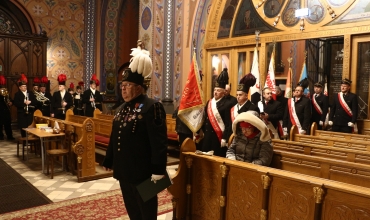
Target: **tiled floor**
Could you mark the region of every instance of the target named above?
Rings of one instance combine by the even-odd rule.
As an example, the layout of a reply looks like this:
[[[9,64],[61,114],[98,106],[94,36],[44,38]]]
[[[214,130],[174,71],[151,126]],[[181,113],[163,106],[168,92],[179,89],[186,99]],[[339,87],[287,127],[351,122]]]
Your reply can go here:
[[[119,185],[118,181],[111,177],[87,182],[77,183],[77,177],[67,172],[61,170],[61,166],[56,165],[54,179],[52,179],[41,172],[41,160],[40,156],[37,157],[33,154],[29,154],[29,161],[23,161],[21,155],[17,158],[17,146],[16,142],[0,140],[0,157],[32,184],[37,188],[51,200],[55,202],[66,200],[79,197],[86,196],[110,190],[119,189]],[[172,219],[172,213],[168,213],[157,217],[162,220]],[[168,170],[171,175],[175,174],[177,165],[168,166]],[[20,135],[20,134],[13,130],[14,137],[17,139]]]

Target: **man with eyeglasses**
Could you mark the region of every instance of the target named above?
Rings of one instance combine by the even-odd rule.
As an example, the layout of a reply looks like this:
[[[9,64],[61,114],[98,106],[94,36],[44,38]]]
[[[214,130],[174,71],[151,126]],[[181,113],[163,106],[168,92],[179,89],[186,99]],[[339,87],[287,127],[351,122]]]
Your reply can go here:
[[[294,97],[289,99],[287,103],[288,105],[286,109],[284,114],[283,125],[284,136],[288,135],[292,126],[297,125],[299,134],[309,134],[310,125],[311,117],[311,104],[310,100],[303,95],[304,88],[305,88],[309,85],[305,86],[302,81],[301,81],[295,89],[294,92]],[[309,81],[304,81],[307,82]]]
[[[163,105],[155,100],[150,98],[143,94],[144,77],[152,73],[151,68],[151,62],[149,56],[146,62],[144,58],[144,65],[149,71],[134,69],[137,57],[134,57],[129,68],[124,71],[120,87],[122,97],[124,102],[119,108],[120,110],[114,116],[109,144],[103,164],[106,170],[113,170],[113,177],[119,181],[125,205],[130,219],[157,219],[158,200],[157,195],[145,202],[142,199],[136,187],[145,180],[150,179],[155,182],[163,178],[166,173],[167,151],[167,138],[166,115]],[[140,50],[139,53],[147,53]]]

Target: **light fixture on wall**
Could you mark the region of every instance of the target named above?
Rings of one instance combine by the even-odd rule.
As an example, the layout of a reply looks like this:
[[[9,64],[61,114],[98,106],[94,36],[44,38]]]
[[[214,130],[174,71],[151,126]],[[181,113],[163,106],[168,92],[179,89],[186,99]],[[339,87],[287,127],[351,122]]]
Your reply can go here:
[[[336,17],[335,11],[329,6],[327,6],[328,13],[331,15],[332,19]]]
[[[295,17],[298,17],[296,18],[300,17],[300,29],[302,32],[305,28],[305,26],[304,17],[305,17],[309,16],[310,10],[307,8],[303,8],[301,9],[297,9],[295,12]]]
[[[282,15],[278,14],[274,21],[273,25],[275,28],[278,23],[280,19],[280,16]]]
[[[259,1],[259,3],[254,7],[257,9],[262,6],[265,2],[265,0],[263,0]]]

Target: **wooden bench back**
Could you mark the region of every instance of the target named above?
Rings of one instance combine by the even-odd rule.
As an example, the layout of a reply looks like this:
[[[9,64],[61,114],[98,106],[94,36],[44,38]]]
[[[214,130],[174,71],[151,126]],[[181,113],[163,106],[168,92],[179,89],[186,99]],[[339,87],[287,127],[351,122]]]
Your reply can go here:
[[[112,121],[103,120],[103,119],[94,118],[90,118],[85,116],[73,115],[67,115],[66,120],[67,121],[73,122],[76,123],[83,123],[87,118],[91,119],[94,122],[95,126],[95,132],[96,134],[100,134],[108,137],[111,135],[112,125]]]
[[[332,138],[344,139],[351,140],[366,141],[370,141],[370,135],[356,134],[346,133],[340,132],[336,132],[319,130],[318,131],[316,123],[314,122],[312,125],[310,134],[313,136],[327,137]]]
[[[112,115],[102,114],[102,113],[99,109],[95,109],[94,114],[94,118],[105,120],[109,121],[113,121],[114,117],[114,115]]]
[[[326,158],[337,159],[343,161],[347,161],[357,163],[370,165],[370,152],[343,148],[334,147],[330,146],[325,146],[292,141],[277,140],[273,139],[272,142],[274,151],[284,151],[303,154],[308,155],[317,156]]]
[[[332,219],[334,210],[340,207],[346,207],[346,212],[353,216],[357,213],[362,213],[370,216],[370,192],[369,188],[353,185],[331,180],[273,168],[261,166],[243,162],[230,160],[215,156],[198,155],[192,152],[183,152],[183,156],[180,160],[179,169],[173,180],[173,184],[167,189],[173,195],[174,207],[174,218],[179,219],[187,218],[194,219],[268,219],[272,216],[277,219],[288,219],[292,216],[304,219]],[[315,171],[323,168],[316,162],[306,163],[306,158],[300,157],[305,155],[298,155],[291,161],[284,161],[284,165],[291,163],[295,166],[305,166]],[[342,164],[338,167],[332,166],[329,175],[338,180],[344,178]],[[356,168],[345,167],[346,178],[357,171],[357,176],[362,176],[362,170],[358,168],[356,163]],[[302,161],[300,165],[298,158]],[[288,158],[285,154],[283,158]],[[188,144],[195,145],[190,143],[190,138]]]
[[[306,135],[298,134],[297,130],[298,130],[296,126],[292,126],[292,128],[290,134],[290,140],[300,142],[325,146],[331,146],[340,148],[353,149],[355,150],[370,151],[370,142],[366,141],[354,140],[348,140],[343,138],[327,137],[318,136]]]

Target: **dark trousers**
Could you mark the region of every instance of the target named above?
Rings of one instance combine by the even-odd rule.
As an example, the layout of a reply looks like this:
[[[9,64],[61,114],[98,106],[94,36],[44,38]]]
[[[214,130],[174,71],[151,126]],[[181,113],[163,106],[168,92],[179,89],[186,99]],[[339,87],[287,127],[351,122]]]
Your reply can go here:
[[[120,180],[120,185],[126,209],[131,220],[157,220],[158,200],[157,196],[156,196],[149,200],[144,203],[136,188],[136,186],[123,180]]]
[[[4,128],[6,136],[8,137],[6,138],[13,138],[13,136],[12,132],[10,116],[8,117],[10,118],[1,118],[0,121],[0,137],[4,138],[2,137],[4,137],[3,131],[3,127]]]
[[[192,134],[178,133],[179,137],[179,147],[181,148],[182,143],[184,142],[186,138],[188,138],[193,139],[193,135]]]
[[[353,132],[353,128],[348,126],[333,125],[332,127],[332,131],[336,132],[351,133]]]

